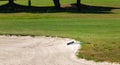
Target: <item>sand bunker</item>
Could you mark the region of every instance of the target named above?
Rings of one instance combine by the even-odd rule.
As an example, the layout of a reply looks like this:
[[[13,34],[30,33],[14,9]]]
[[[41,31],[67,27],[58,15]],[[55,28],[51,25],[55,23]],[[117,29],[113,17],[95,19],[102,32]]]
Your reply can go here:
[[[75,55],[76,51],[80,48],[80,45],[78,44],[67,45],[68,42],[74,41],[76,40],[65,38],[49,37],[38,37],[22,36],[0,36],[0,65],[120,65],[120,64],[111,63],[105,62],[99,62],[89,61],[82,59],[77,59],[77,57]]]

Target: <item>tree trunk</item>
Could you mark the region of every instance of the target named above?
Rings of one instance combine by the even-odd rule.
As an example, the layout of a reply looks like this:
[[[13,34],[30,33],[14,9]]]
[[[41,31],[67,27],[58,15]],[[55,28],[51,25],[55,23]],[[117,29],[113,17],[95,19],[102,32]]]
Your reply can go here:
[[[14,10],[14,0],[8,0],[9,2],[8,3],[10,8],[8,9]]]
[[[28,6],[31,7],[31,0],[28,0]]]
[[[81,10],[81,0],[77,0],[77,4],[78,10]]]
[[[55,8],[59,9],[60,7],[60,1],[58,0],[53,0],[55,7]]]
[[[12,4],[10,5],[14,4],[14,0],[9,0],[9,4]]]

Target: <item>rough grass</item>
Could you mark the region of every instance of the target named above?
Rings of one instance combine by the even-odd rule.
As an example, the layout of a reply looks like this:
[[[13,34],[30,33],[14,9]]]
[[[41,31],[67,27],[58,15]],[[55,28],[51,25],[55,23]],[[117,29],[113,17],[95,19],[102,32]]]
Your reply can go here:
[[[81,0],[82,2],[82,3],[90,5],[102,6],[106,6],[113,7],[111,6],[116,7],[120,7],[120,3],[119,5],[120,0]]]
[[[119,7],[120,5],[119,4],[120,0],[81,0],[82,2],[80,3],[85,4],[91,5],[102,6],[108,6]],[[53,6],[53,4],[52,0],[30,0],[32,1],[32,5],[35,6]],[[76,0],[61,0],[59,1],[63,4],[67,4],[76,3]],[[23,5],[28,5],[28,0],[15,0],[15,2]],[[4,4],[7,3],[7,0],[2,0],[4,1],[0,1],[0,4]]]

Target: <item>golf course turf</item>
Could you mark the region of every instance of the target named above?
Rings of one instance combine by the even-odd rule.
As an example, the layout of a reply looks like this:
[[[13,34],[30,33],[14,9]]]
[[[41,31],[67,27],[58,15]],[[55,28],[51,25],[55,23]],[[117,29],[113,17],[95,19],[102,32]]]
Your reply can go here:
[[[96,13],[78,13],[62,12],[44,13],[29,13],[25,12],[17,13],[0,13],[0,34],[3,35],[26,35],[45,36],[51,36],[64,37],[73,38],[79,41],[85,42],[91,44],[82,44],[82,49],[79,51],[77,56],[81,58],[84,58],[90,60],[101,61],[105,61],[116,62],[120,63],[120,24],[120,9],[115,9],[117,10],[111,10],[112,13],[100,13],[102,14]],[[115,0],[117,1],[111,0],[101,0],[95,1],[97,0],[92,0],[93,2],[92,4],[90,1],[84,0],[83,3],[91,5],[89,4],[91,4],[95,6],[103,6],[118,7],[120,6],[118,2],[120,2],[120,0]],[[66,0],[65,3],[62,0],[63,4],[69,4],[73,2],[73,0],[71,1]],[[25,4],[26,5],[24,2],[17,0],[16,2],[21,4]],[[52,7],[52,4],[44,3],[44,4],[49,6],[50,4]],[[38,2],[34,3],[33,1],[33,5],[36,4],[37,6]],[[112,3],[110,5],[110,2],[114,2]],[[43,3],[39,1],[41,0],[38,1],[41,3]],[[2,2],[1,0],[0,2]]]

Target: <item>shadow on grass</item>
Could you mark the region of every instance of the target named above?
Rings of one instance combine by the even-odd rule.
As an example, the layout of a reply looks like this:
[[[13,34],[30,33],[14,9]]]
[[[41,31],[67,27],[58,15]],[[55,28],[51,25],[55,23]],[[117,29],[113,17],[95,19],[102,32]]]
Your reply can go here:
[[[53,13],[62,12],[77,13],[100,13],[98,14],[103,13],[112,13],[111,10],[116,9],[120,9],[120,8],[110,7],[106,7],[96,6],[92,6],[81,4],[81,10],[78,10],[77,6],[78,5],[74,4],[63,6],[59,9],[57,9],[53,6],[41,6],[43,7],[31,6],[32,7],[17,4],[13,4],[12,6],[9,4],[3,4],[5,5],[1,5],[0,8],[0,13],[15,13],[22,12],[37,13]]]

